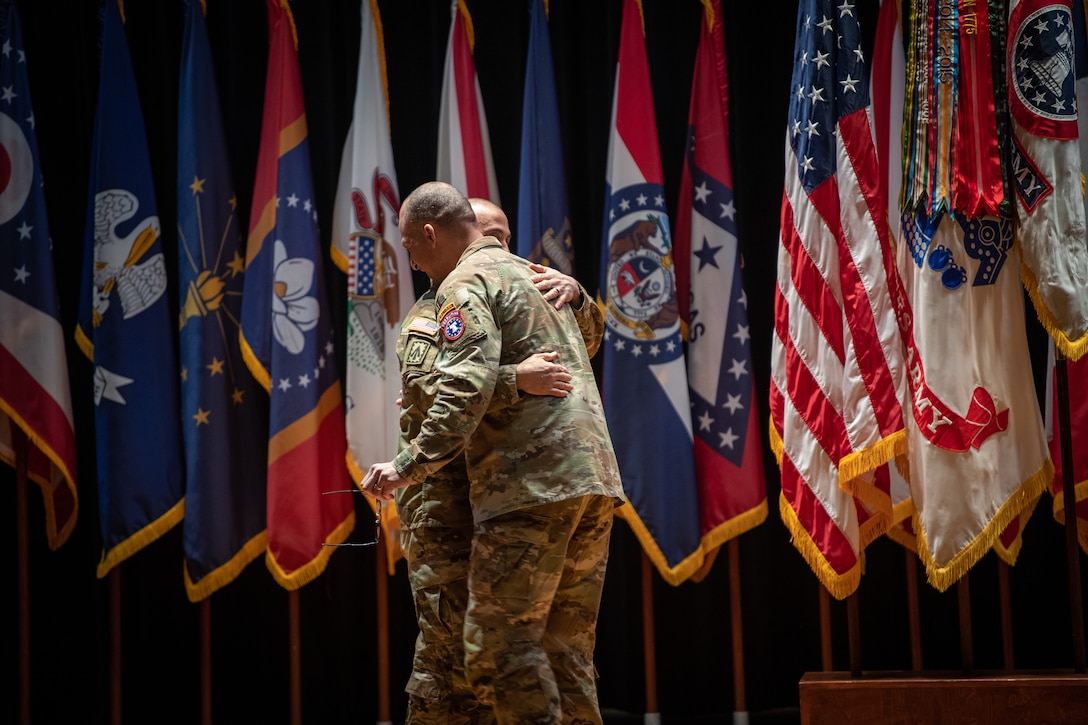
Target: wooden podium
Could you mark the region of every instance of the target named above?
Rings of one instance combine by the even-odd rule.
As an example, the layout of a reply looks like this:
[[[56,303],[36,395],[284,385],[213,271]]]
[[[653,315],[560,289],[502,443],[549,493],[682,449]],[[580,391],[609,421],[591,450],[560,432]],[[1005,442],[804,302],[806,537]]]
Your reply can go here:
[[[1075,674],[1073,670],[1049,670],[1018,673],[979,672],[971,675],[954,672],[908,672],[886,671],[864,673],[854,678],[849,672],[811,672],[804,675],[799,682],[801,725],[844,725],[855,723],[890,725],[917,725],[921,723],[1036,723],[1082,725],[1088,722],[1088,675]]]

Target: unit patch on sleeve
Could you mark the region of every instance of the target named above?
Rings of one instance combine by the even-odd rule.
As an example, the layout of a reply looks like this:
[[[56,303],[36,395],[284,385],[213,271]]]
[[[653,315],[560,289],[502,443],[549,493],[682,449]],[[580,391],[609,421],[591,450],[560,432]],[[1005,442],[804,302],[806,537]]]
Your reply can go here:
[[[444,313],[441,320],[440,327],[446,340],[450,341],[454,341],[460,338],[463,334],[465,330],[465,322],[459,309],[455,309]]]

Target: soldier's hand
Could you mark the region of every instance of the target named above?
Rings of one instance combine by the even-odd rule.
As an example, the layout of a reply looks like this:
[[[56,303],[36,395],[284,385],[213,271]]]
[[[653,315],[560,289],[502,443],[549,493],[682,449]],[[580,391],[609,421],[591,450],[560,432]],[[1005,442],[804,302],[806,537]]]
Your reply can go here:
[[[541,353],[534,353],[516,366],[516,385],[519,390],[532,395],[548,395],[558,397],[566,397],[573,388],[571,384],[572,376],[566,367],[554,361],[559,357],[557,352],[552,351]]]
[[[390,462],[372,464],[365,475],[360,487],[364,494],[378,500],[392,500],[395,489],[408,485],[410,482],[402,478]]]
[[[581,296],[581,288],[575,279],[552,268],[535,263],[531,263],[530,268],[535,274],[530,278],[546,300],[558,310],[566,303],[578,303]]]

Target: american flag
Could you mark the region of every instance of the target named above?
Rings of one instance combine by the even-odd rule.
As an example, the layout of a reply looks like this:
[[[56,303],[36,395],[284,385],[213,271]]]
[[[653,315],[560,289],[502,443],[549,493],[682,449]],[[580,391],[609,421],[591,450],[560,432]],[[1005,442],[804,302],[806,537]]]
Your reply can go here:
[[[782,482],[781,513],[797,547],[833,597],[843,598],[855,590],[861,577],[861,549],[889,526],[894,515],[885,477],[871,473],[905,448],[900,392],[905,384],[903,349],[889,290],[899,284],[892,259],[885,203],[879,194],[879,171],[869,116],[869,76],[856,9],[849,1],[805,0],[799,7],[785,155],[786,178],[782,208],[770,395],[772,447],[779,456]]]

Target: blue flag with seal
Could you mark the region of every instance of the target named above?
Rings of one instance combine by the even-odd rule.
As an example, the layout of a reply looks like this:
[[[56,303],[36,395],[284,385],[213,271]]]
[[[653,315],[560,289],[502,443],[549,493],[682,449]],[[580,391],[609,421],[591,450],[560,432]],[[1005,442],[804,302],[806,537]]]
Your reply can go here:
[[[98,497],[103,552],[96,571],[99,578],[180,522],[184,511],[176,352],[167,292],[167,275],[143,118],[121,16],[116,0],[105,0],[101,8],[100,76],[92,155],[83,270],[76,342],[93,365]]]
[[[615,86],[606,180],[606,200],[600,288],[606,312],[606,328],[602,351],[602,398],[628,502],[619,510],[665,581],[675,586],[697,573],[703,563],[688,384],[683,349],[669,217],[667,213],[647,59],[640,20],[642,12],[636,0],[625,0]]]
[[[178,229],[179,338],[181,371],[181,423],[185,446],[186,498],[183,532],[185,588],[190,601],[199,601],[230,582],[267,547],[265,505],[268,399],[241,359],[239,328],[244,272],[244,256],[216,86],[203,12],[199,0],[186,0],[179,93],[177,213]]]
[[[531,21],[523,103],[517,233],[517,253],[527,259],[572,275],[574,257],[567,201],[554,74],[547,19],[543,0],[531,0]]]

